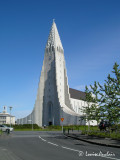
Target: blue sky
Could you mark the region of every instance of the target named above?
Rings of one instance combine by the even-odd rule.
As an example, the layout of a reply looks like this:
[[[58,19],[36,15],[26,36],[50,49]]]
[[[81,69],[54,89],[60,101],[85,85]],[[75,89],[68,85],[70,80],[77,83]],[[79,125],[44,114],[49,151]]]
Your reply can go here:
[[[53,0],[5,0],[0,2],[0,111],[2,111],[2,105],[13,106],[12,113],[18,118],[25,116],[32,111],[36,98],[39,79],[43,62],[44,55],[44,51],[48,36],[52,23],[52,19],[55,19],[56,24],[59,32],[64,49],[67,71],[69,86],[76,89],[83,90],[85,85],[93,84],[95,80],[103,84],[107,76],[111,72],[114,62],[120,63],[120,0],[59,0],[61,1]]]

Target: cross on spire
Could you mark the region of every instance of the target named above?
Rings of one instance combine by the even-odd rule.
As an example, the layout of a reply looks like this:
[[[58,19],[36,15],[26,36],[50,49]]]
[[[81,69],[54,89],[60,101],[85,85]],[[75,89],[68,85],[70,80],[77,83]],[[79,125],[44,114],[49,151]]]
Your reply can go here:
[[[53,19],[53,24],[55,21],[55,19]]]

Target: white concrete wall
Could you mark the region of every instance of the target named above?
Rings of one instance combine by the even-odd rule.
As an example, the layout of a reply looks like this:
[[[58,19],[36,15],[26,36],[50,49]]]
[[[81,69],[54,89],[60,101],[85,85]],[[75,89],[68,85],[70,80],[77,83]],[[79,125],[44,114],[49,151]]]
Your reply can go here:
[[[84,107],[88,106],[87,102],[84,102],[86,101],[76,99],[70,98],[71,103],[73,108],[76,113],[80,114],[80,116],[85,115],[82,111],[83,107]],[[97,121],[95,120],[93,120],[89,122],[91,126],[92,125],[94,125],[92,126],[97,125]],[[94,103],[90,103],[90,107],[92,104]],[[88,122],[85,124],[88,125]]]
[[[83,114],[82,110],[83,106],[87,106],[86,102],[85,101],[71,98],[70,99],[72,106],[73,110],[77,113],[81,115],[83,115]]]

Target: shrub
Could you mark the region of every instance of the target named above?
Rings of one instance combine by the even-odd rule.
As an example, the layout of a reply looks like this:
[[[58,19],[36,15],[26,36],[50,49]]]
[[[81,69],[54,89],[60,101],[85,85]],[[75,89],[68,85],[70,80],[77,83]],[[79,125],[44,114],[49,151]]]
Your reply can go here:
[[[11,126],[15,129],[31,129],[32,128],[32,124],[22,124],[24,125],[21,124],[19,125],[13,125]],[[33,124],[33,128],[36,129],[40,129],[40,128],[37,124]]]

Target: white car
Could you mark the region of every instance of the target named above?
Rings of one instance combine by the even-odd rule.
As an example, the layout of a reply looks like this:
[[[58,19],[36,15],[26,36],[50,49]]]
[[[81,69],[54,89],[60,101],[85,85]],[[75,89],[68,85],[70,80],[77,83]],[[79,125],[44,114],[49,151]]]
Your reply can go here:
[[[8,132],[13,131],[13,128],[11,127],[9,127],[5,125],[0,125],[0,130]]]

